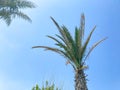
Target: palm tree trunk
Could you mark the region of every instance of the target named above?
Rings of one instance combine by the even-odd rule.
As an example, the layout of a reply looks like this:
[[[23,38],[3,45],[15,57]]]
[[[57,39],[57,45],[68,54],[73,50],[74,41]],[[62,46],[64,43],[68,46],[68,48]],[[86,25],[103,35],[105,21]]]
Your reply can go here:
[[[77,72],[76,70],[75,79],[75,90],[88,90],[87,85],[86,78],[85,74],[83,70],[78,70]]]

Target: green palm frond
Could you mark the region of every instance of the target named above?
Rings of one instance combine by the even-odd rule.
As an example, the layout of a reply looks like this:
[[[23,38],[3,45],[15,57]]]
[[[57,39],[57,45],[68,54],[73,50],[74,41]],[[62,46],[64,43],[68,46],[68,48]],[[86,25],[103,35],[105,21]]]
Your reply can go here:
[[[0,0],[0,6],[3,7],[16,8],[16,7],[19,8],[35,8],[35,4],[30,1],[24,0]]]
[[[25,14],[20,11],[19,12],[15,12],[14,15],[21,18],[30,22],[31,22],[33,21],[29,18],[31,17],[29,17]]]
[[[66,59],[70,61],[70,63],[73,67],[75,70],[76,66],[75,63],[69,59],[72,58],[68,55],[70,54],[68,54],[64,51],[57,48],[50,47],[46,46],[35,46],[31,48],[44,48],[45,50],[49,50],[59,54],[66,58]]]
[[[85,66],[84,64],[86,63],[84,63],[87,58],[90,54],[93,49],[99,44],[106,39],[103,39],[98,42],[94,44],[87,54],[85,53],[88,45],[90,41],[92,35],[96,27],[96,25],[93,29],[88,36],[85,42],[83,42],[84,37],[85,23],[85,18],[83,13],[81,16],[81,24],[79,28],[76,27],[75,30],[75,37],[73,38],[70,33],[69,31],[64,25],[60,27],[58,23],[51,17],[51,18],[55,25],[57,27],[60,34],[58,35],[59,34],[55,34],[56,36],[56,38],[52,36],[46,36],[49,38],[55,41],[55,45],[59,48],[55,48],[46,46],[35,46],[32,48],[44,48],[45,50],[49,50],[57,53],[65,57],[73,67],[76,70],[83,68]]]
[[[34,2],[33,4],[32,2],[25,0],[0,0],[0,19],[2,19],[7,23],[5,24],[10,25],[11,22],[16,16],[21,18],[30,22],[32,22],[32,21],[29,16],[28,16],[22,12],[21,13],[21,9],[30,8],[35,8]]]
[[[1,18],[6,22],[6,24],[9,26],[12,21],[10,17],[9,16],[5,17],[7,16]]]
[[[6,23],[8,26],[9,26],[12,20],[11,19],[11,13],[10,13],[6,10],[0,10],[0,19],[3,19]]]
[[[8,26],[9,26],[12,21],[10,17],[8,16],[6,17],[3,18],[3,19],[6,23]]]
[[[62,42],[64,42],[64,46],[66,46],[66,49],[64,48],[65,51],[66,51],[66,53],[68,53],[71,58],[70,60],[74,61],[76,63],[76,65],[79,65],[78,62],[76,60],[75,54],[76,54],[76,47],[75,47],[75,44],[73,39],[67,28],[65,26],[60,27],[56,21],[51,17],[52,21],[53,21],[57,28],[57,27],[60,33],[60,35],[56,35],[58,38],[61,39]],[[60,35],[61,35],[61,36]],[[58,45],[59,45],[59,44]]]
[[[45,50],[51,50],[52,51],[60,54],[61,52],[61,50],[56,48],[49,47],[45,46],[35,46],[31,48],[45,48]]]
[[[12,12],[8,10],[3,10],[5,11],[1,10],[0,11],[0,19],[3,19],[6,23],[8,26],[9,26],[12,21],[13,18],[17,17],[21,18],[30,22],[31,22],[33,21],[29,18],[31,17],[29,17],[25,14],[20,11],[14,12]]]
[[[54,17],[50,17],[51,19],[54,23],[58,29],[61,35],[63,33],[60,31],[62,31],[60,26],[59,25],[53,18]]]
[[[70,61],[68,62],[74,63],[77,67],[79,65],[74,56],[72,52],[71,53],[71,49],[66,46],[68,45],[64,45],[66,44],[61,42],[55,38],[51,36],[47,36],[50,38],[56,41],[58,43],[54,44],[56,45],[61,49],[60,52],[61,50],[61,55],[65,57],[68,57],[66,58]],[[57,35],[61,40],[62,42],[62,40],[59,35]]]
[[[35,4],[32,3],[32,2],[25,0],[27,1],[23,0],[18,0],[17,3],[17,7],[20,8],[35,8]]]

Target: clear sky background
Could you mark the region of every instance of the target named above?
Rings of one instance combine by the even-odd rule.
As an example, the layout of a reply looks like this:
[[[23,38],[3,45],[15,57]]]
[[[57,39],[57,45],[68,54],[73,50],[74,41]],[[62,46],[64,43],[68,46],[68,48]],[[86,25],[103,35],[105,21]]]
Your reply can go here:
[[[58,33],[57,29],[53,23],[50,19],[50,16],[54,17],[55,20],[61,25],[65,24],[73,35],[74,33],[74,27],[79,26],[81,13],[84,13],[86,18],[86,36],[94,26],[97,25],[96,31],[94,33],[91,41],[89,45],[90,46],[98,40],[99,40],[107,35],[108,39],[99,45],[92,53],[88,59],[87,64],[89,65],[89,69],[85,72],[88,74],[88,86],[89,90],[120,90],[120,62],[119,58],[120,52],[120,30],[120,0],[33,0],[36,4],[38,8],[32,9],[28,9],[24,11],[31,17],[33,22],[31,24],[21,19],[14,19],[10,26],[8,28],[4,21],[0,20],[0,90],[30,90],[37,82],[41,86],[46,79],[51,82],[55,82],[58,87],[62,87],[65,90],[74,90],[74,72],[73,68],[69,65],[65,66],[65,59],[62,57],[50,51],[46,52],[42,49],[33,49],[30,47],[37,45],[43,45],[54,46],[54,42],[45,36],[48,35],[53,35]]]

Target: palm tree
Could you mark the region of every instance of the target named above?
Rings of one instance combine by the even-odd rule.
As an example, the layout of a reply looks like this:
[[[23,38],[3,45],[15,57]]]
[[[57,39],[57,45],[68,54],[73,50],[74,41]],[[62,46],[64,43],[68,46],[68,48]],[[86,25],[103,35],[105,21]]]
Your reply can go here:
[[[0,19],[2,19],[7,23],[5,24],[10,25],[11,22],[13,18],[18,17],[19,17],[30,22],[31,22],[30,16],[29,18],[26,14],[25,15],[22,11],[21,13],[21,9],[30,8],[35,8],[35,6],[32,2],[25,0],[0,0]]]
[[[86,40],[87,41],[84,41],[84,37],[85,23],[85,18],[83,13],[81,16],[81,24],[79,28],[77,26],[75,29],[75,34],[74,38],[73,38],[68,30],[64,25],[60,27],[56,21],[51,17],[52,20],[57,27],[59,31],[60,35],[56,34],[56,36],[57,38],[51,36],[47,36],[52,39],[57,43],[54,44],[58,47],[41,46],[35,46],[32,48],[44,48],[45,50],[49,50],[57,53],[61,55],[65,58],[66,58],[67,62],[67,63],[71,64],[75,71],[75,90],[88,90],[87,85],[86,78],[86,74],[85,76],[84,70],[88,67],[85,62],[87,58],[90,54],[93,49],[99,44],[107,38],[104,38],[96,43],[90,48],[88,52],[86,50],[89,42],[94,31],[96,27],[96,25],[93,29],[88,36]]]

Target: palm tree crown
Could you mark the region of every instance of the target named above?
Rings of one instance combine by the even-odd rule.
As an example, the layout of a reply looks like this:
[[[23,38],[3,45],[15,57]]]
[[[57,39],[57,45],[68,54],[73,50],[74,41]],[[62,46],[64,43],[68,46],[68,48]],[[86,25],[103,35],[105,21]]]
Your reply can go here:
[[[48,35],[48,37],[52,39],[57,43],[54,44],[60,48],[49,47],[47,46],[35,46],[32,48],[45,48],[45,50],[49,50],[57,53],[65,57],[69,64],[70,63],[72,65],[75,70],[77,70],[85,68],[87,66],[84,66],[85,62],[85,61],[90,54],[93,49],[99,44],[107,38],[105,38],[103,39],[94,44],[87,53],[85,53],[89,42],[93,32],[94,32],[94,31],[96,27],[96,25],[93,29],[88,36],[85,42],[83,42],[85,25],[85,18],[83,13],[81,16],[81,25],[78,29],[78,27],[75,28],[75,37],[73,38],[68,30],[64,25],[60,27],[56,21],[51,17],[52,20],[57,27],[59,31],[60,35],[56,34],[56,37],[58,38],[53,37]]]
[[[35,6],[32,2],[25,0],[0,0],[0,19],[2,19],[7,23],[5,24],[10,25],[11,22],[13,18],[17,17],[16,16],[28,21],[31,22],[30,16],[29,18],[26,14],[25,15],[22,11],[21,13],[21,9],[28,8],[35,8]]]

